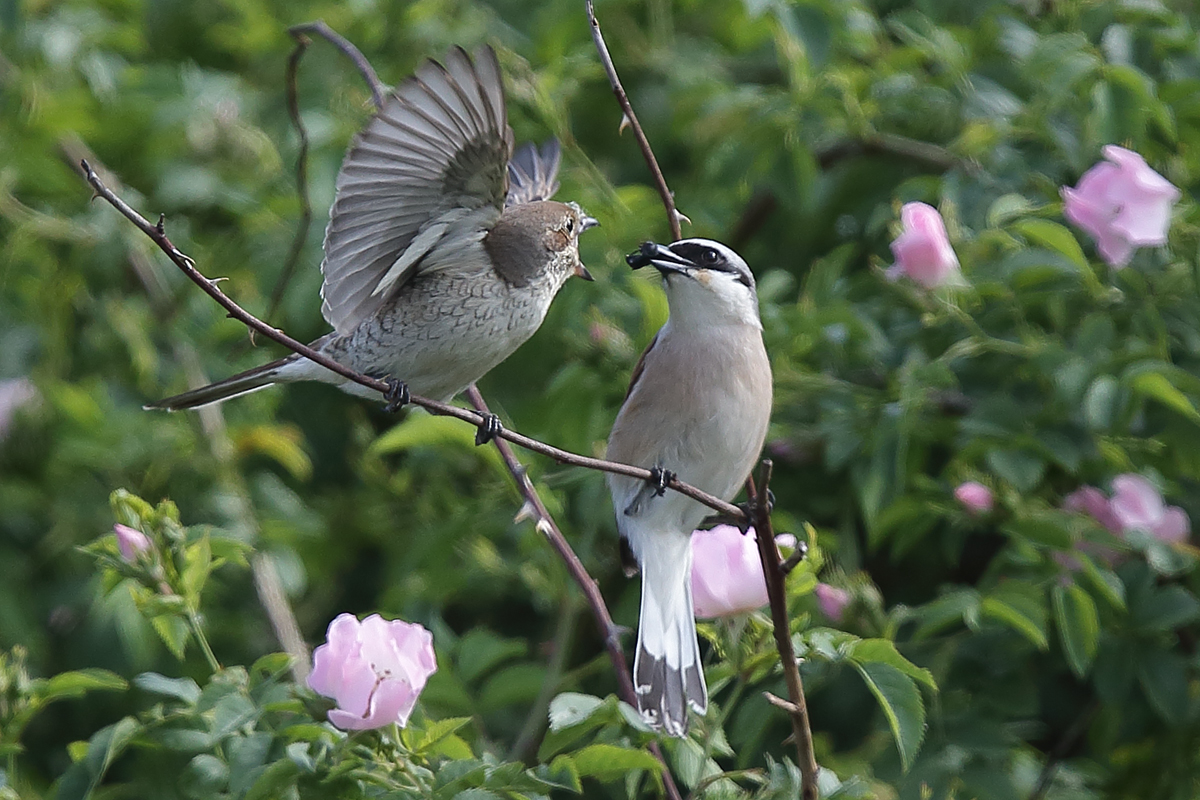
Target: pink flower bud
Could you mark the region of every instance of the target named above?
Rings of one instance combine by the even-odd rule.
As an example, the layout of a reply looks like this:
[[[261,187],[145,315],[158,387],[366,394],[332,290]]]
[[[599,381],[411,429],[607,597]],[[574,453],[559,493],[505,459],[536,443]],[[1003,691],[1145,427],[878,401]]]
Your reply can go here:
[[[373,729],[393,723],[405,725],[427,680],[437,669],[431,633],[422,626],[398,620],[386,621],[376,613],[361,621],[349,614],[341,614],[328,626],[327,641],[316,649],[313,658],[313,670],[308,679],[308,686],[319,694],[335,699],[337,707],[329,712],[329,722],[344,730]]]
[[[129,563],[135,562],[140,554],[151,549],[151,543],[148,537],[142,532],[122,524],[114,524],[114,531],[120,556],[125,561]]]
[[[718,525],[712,529],[694,531],[691,538],[692,560],[691,576],[694,613],[698,618],[715,618],[753,611],[768,604],[768,596],[756,539],[753,527],[745,535],[733,525]],[[776,537],[777,543],[786,546],[795,546],[795,538],[786,534]]]
[[[888,278],[894,280],[904,275],[926,288],[932,288],[947,282],[959,269],[959,262],[951,245],[940,213],[933,207],[921,202],[912,202],[904,205],[901,210],[902,234],[890,244],[896,262],[886,273]]]
[[[814,591],[820,610],[825,617],[836,623],[841,621],[845,611],[851,600],[849,592],[844,589],[838,588],[825,583],[818,583]]]
[[[994,503],[993,493],[990,489],[978,482],[971,481],[962,483],[954,491],[955,498],[973,514],[982,514],[992,510]]]
[[[1075,188],[1061,188],[1065,216],[1095,239],[1100,253],[1104,260],[1115,268],[1122,268],[1128,264],[1134,250],[1139,247],[1162,245],[1166,243],[1172,208],[1180,196],[1179,190],[1147,165],[1138,153],[1110,144],[1102,152],[1107,161],[1095,165],[1084,174]]]

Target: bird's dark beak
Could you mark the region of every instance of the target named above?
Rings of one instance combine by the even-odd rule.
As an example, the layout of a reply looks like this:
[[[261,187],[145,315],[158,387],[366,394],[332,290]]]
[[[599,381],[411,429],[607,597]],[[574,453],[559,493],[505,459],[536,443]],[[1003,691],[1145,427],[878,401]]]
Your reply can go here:
[[[593,277],[586,267],[581,262],[577,262],[576,266],[572,274],[589,282],[594,281]]]
[[[585,212],[580,215],[580,234],[600,225],[599,221]]]
[[[653,266],[665,275],[672,273],[688,274],[695,269],[695,264],[677,254],[668,247],[663,245],[651,242],[644,242],[637,252],[630,254],[626,257],[627,263],[635,270],[647,266]]]

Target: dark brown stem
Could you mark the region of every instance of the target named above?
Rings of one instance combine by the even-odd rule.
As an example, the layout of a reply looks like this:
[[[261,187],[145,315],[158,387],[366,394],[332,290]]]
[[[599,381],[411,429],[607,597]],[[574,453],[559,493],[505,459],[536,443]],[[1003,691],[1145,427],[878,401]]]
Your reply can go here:
[[[339,363],[253,316],[221,291],[215,280],[210,280],[197,270],[194,261],[176,248],[159,225],[152,224],[105,186],[86,160],[80,162],[85,178],[97,194],[108,202],[134,224],[164,252],[178,268],[228,312],[230,317],[241,322],[252,330],[303,356],[336,374],[383,395],[391,389],[387,382],[364,375]],[[559,463],[602,471],[643,480],[651,480],[651,472],[643,468],[572,453],[509,430],[501,430],[497,436],[526,449],[546,455]],[[746,518],[739,508],[677,479],[672,479],[666,486],[718,512],[741,520]],[[476,426],[486,421],[481,414],[449,404],[413,395],[410,401],[437,415],[450,416]]]
[[[785,577],[775,540],[770,515],[770,509],[766,501],[773,463],[768,459],[763,459],[760,485],[756,488],[753,478],[747,481],[746,487],[753,514],[757,543],[766,581],[776,644],[780,657],[789,696],[784,707],[792,721],[793,735],[801,777],[802,800],[818,800],[817,778],[818,768],[815,760],[811,730],[801,677],[792,643],[786,598]]]
[[[493,441],[524,500],[523,514],[534,520],[536,529],[544,535],[566,566],[572,578],[582,591],[603,637],[608,654],[618,679],[620,697],[627,703],[636,707],[636,696],[631,677],[620,641],[620,629],[613,621],[597,584],[579,559],[554,521],[529,477],[526,469],[519,461],[506,441],[498,438]],[[656,744],[651,749],[662,763],[664,783],[668,798],[679,800],[680,795],[664,759]],[[476,385],[471,385],[465,392],[467,399],[480,414],[485,415],[491,412]]]
[[[1093,698],[1082,710],[1047,757],[1034,789],[1030,795],[1029,800],[1041,800],[1049,789],[1058,766],[1087,730],[1100,706],[1099,699]]]
[[[316,35],[326,40],[353,62],[372,92],[373,102],[376,109],[382,107],[387,90],[370,63],[354,45],[331,28],[322,19],[313,22],[300,24],[289,28],[289,33],[299,41],[303,35]]]
[[[301,120],[298,96],[297,77],[299,63],[311,40],[302,33],[292,32],[297,44],[289,58],[286,72],[287,104],[290,118],[299,138],[299,145],[295,173],[298,197],[301,204],[301,216],[282,270],[272,291],[267,311],[263,318],[268,321],[273,320],[299,262],[310,229],[313,214],[307,184],[307,162],[309,143],[307,132]]]
[[[592,0],[586,0],[586,8],[593,40],[615,96],[638,143],[667,213],[672,238],[673,242],[682,238],[680,221],[682,216],[675,206],[675,202],[647,138],[640,124],[617,74],[615,67],[604,40],[594,9]]]

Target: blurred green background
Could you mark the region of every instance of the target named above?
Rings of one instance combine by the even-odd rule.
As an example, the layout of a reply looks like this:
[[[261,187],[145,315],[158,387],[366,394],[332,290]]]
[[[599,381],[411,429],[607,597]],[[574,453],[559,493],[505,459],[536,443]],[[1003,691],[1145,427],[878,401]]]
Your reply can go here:
[[[1143,472],[1195,519],[1200,513],[1200,299],[1197,288],[1200,163],[1200,13],[1188,2],[602,0],[596,7],[614,59],[693,235],[713,236],[738,248],[756,273],[778,393],[768,452],[776,461],[777,529],[813,527],[826,581],[851,589],[856,599],[841,628],[896,640],[903,654],[933,671],[941,692],[927,695],[929,726],[915,768],[904,774],[878,707],[853,671],[815,648],[804,662],[820,762],[843,776],[860,775],[878,797],[1028,797],[1048,757],[1061,762],[1047,797],[1193,797],[1200,794],[1199,607],[1192,549],[1143,544],[1113,569],[1101,563],[1074,579],[1053,557],[1103,533],[1080,517],[1055,511],[1066,493],[1124,472]],[[187,281],[107,203],[93,201],[74,164],[87,156],[126,200],[151,218],[163,212],[171,239],[244,308],[266,316],[301,216],[295,176],[299,140],[286,111],[287,26],[320,18],[360,47],[388,84],[453,45],[495,44],[508,82],[509,118],[518,140],[563,140],[562,191],[603,223],[581,243],[596,283],[569,282],[539,333],[479,386],[509,427],[567,449],[599,455],[637,355],[667,315],[661,289],[622,260],[642,240],[668,237],[664,214],[597,60],[581,2],[181,0],[0,1],[0,380],[29,379],[36,390],[0,439],[0,650],[23,644],[38,676],[83,667],[181,672],[124,591],[104,596],[81,546],[112,529],[107,496],[116,488],[178,503],[185,524],[210,524],[271,555],[310,643],[338,612],[396,615],[432,628],[443,665],[422,699],[431,716],[470,715],[478,748],[530,756],[545,722],[544,687],[608,695],[617,686],[586,607],[539,533],[513,518],[521,502],[491,449],[472,447],[473,428],[413,411],[405,422],[326,386],[293,385],[231,401],[217,417],[143,412],[141,404],[277,357]],[[352,66],[324,43],[313,44],[298,70],[314,221],[272,322],[302,341],[326,332],[318,301],[321,235],[344,147],[369,114],[370,95]],[[1061,219],[1058,186],[1073,184],[1108,142],[1134,148],[1183,191],[1167,248],[1140,251],[1129,270],[1109,271]],[[623,625],[636,624],[637,583],[621,577],[603,476],[525,455],[538,486]],[[923,199],[943,210],[969,286],[941,294],[882,279],[901,202]],[[65,746],[144,704],[133,692],[55,704],[22,737],[24,790],[38,797],[71,763]],[[218,571],[205,608],[213,646],[225,663],[245,663],[279,648],[246,571]],[[756,766],[789,753],[787,721],[753,691],[730,710],[726,767]],[[974,519],[953,502],[952,488],[971,478],[996,490],[998,510]],[[817,622],[809,584],[793,593],[799,642]],[[1053,603],[1062,585],[1080,586],[1071,608]],[[755,685],[783,694],[778,677]]]

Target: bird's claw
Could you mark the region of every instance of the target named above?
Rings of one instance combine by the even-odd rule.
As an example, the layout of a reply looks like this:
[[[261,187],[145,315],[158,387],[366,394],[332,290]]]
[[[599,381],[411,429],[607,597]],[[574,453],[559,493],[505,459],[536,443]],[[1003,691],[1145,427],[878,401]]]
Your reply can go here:
[[[503,429],[500,419],[494,412],[483,415],[483,419],[479,424],[477,432],[474,441],[476,446],[480,446],[488,443],[498,436]]]
[[[387,403],[384,410],[390,413],[394,413],[398,411],[410,402],[411,396],[407,384],[394,378],[389,378],[384,381],[388,387],[387,391],[384,396]]]
[[[647,480],[648,485],[653,489],[654,496],[659,497],[664,495],[670,483],[676,479],[676,474],[668,470],[655,466],[650,469],[650,474]]]

